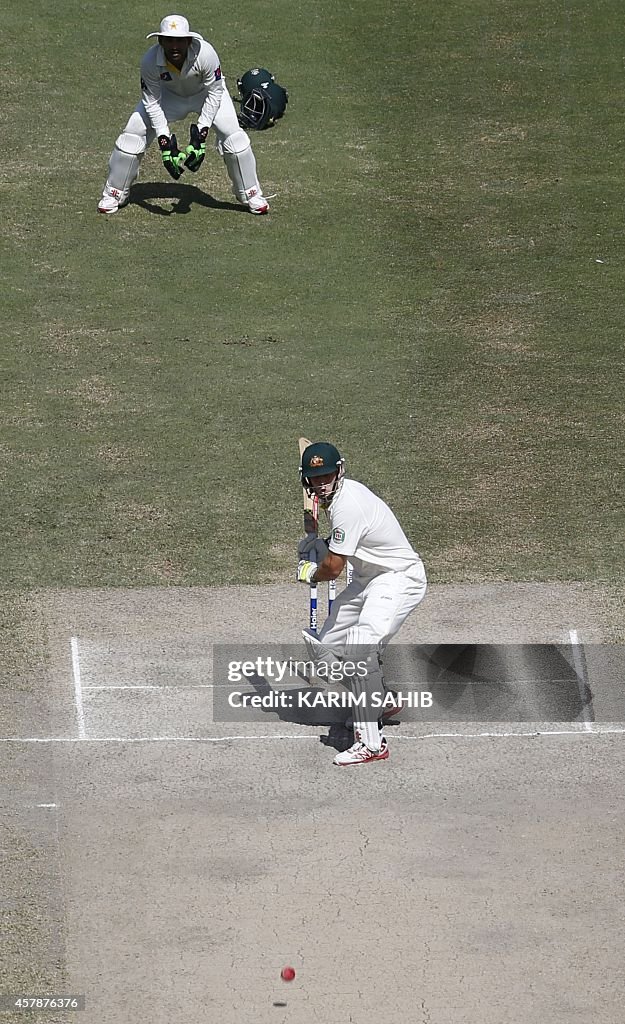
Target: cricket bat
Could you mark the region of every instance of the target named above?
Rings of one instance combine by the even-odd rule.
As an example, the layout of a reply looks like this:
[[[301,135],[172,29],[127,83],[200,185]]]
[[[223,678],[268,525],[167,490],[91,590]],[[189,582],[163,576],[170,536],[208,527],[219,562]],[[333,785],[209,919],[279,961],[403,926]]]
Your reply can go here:
[[[318,529],[319,505],[316,496],[311,497],[304,486],[303,491],[304,517],[304,531],[307,537],[318,536]],[[318,589],[316,584],[310,587],[309,629],[316,634],[318,629]],[[300,461],[305,450],[311,443],[307,438],[299,437],[299,447]]]

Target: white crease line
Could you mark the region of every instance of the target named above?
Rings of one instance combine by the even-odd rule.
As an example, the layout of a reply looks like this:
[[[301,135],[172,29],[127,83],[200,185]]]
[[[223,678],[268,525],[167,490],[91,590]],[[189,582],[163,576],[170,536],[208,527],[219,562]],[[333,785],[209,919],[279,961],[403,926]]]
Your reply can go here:
[[[112,685],[96,685],[83,687],[83,694],[93,691],[124,690],[172,690],[185,691],[197,689],[213,688],[214,684],[183,684],[181,685],[167,684],[160,685],[156,684],[149,684]]]
[[[296,734],[283,734],[279,735],[231,735],[220,737],[213,737],[203,736],[197,737],[175,736],[129,737],[86,737],[81,740],[75,737],[0,737],[0,742],[47,743],[135,743],[166,742],[177,743],[181,742],[214,743],[224,742],[232,740],[249,740],[253,741],[262,740],[314,740],[318,742],[319,737]]]
[[[235,684],[224,682],[202,684],[108,684],[82,686],[82,694],[94,691],[121,690],[169,690],[190,691],[196,689],[220,689],[229,690]],[[515,684],[520,686],[531,685],[566,683],[570,682],[570,675],[561,678],[548,676],[543,679],[539,677],[532,677],[525,679],[481,679],[476,681],[478,685],[489,684],[496,684],[502,686]],[[278,683],[273,692],[280,692],[298,688],[298,680]],[[393,689],[414,688],[415,684],[414,680],[397,681],[393,680]],[[325,680],[321,679],[316,682],[309,682],[307,686],[299,688],[314,689],[323,689]],[[299,684],[307,682],[303,677],[299,677]],[[265,681],[269,687],[269,682]],[[245,692],[255,692],[251,690]]]
[[[72,666],[74,689],[74,701],[75,705],[79,740],[86,740],[86,734],[82,693],[80,666],[78,647],[78,641],[76,637],[71,637],[70,642],[72,661]]]
[[[56,808],[58,804],[54,803],[43,803],[34,805],[38,808]]]
[[[219,737],[202,736],[198,737],[176,736],[126,737],[86,737],[82,740],[75,737],[0,737],[0,743],[155,743],[159,742],[174,743],[218,743],[232,741],[260,741],[305,740],[319,742],[319,735],[285,734],[270,734],[266,735],[230,735]],[[512,732],[448,733],[433,733],[410,736],[393,736],[393,742],[409,742],[427,739],[442,739],[446,738],[465,739],[493,738],[497,739],[551,736],[572,736],[597,737],[604,735],[625,734],[625,725],[621,727],[607,727],[597,726],[590,732],[582,728],[573,730],[539,730]]]
[[[589,732],[593,732],[593,723],[589,711],[587,703],[587,698],[590,691],[588,683],[588,674],[586,662],[583,650],[580,645],[578,630],[574,629],[569,631],[570,642],[575,671],[578,683],[578,688],[582,705],[582,716],[584,729]]]
[[[574,730],[541,730],[510,732],[452,733],[431,733],[413,737],[407,736],[393,736],[393,743],[397,740],[428,739],[452,738],[463,739],[486,738],[502,738],[554,736],[586,736],[591,735],[596,736],[608,734],[620,734],[625,733],[625,727],[613,728],[604,728],[600,726],[588,730],[582,727]]]

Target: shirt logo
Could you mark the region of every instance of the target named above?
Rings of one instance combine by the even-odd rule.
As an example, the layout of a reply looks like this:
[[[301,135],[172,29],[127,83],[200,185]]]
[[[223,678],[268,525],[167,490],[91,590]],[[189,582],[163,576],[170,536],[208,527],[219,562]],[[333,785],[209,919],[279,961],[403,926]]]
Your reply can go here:
[[[221,80],[222,76],[222,74],[220,66],[218,66],[215,71],[215,79],[217,80]]]
[[[160,79],[165,81],[169,81],[173,80],[171,74],[167,71],[164,72],[160,74]]]
[[[345,533],[341,528],[337,528],[333,530],[332,539],[337,543],[342,543],[345,539]]]

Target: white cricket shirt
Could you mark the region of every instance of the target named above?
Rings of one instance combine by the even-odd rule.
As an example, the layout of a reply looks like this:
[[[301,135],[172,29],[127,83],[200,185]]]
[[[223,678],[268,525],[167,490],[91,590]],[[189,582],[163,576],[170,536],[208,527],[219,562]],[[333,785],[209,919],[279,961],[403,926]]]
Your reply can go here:
[[[330,551],[344,556],[350,560],[357,576],[370,577],[385,571],[405,572],[420,564],[420,557],[412,547],[393,512],[385,502],[360,482],[345,478],[337,496],[333,500],[328,511],[331,530],[329,545]]]
[[[161,102],[164,94],[169,93],[183,97],[205,94],[204,104],[197,122],[199,128],[210,127],[219,108],[224,88],[219,59],[215,50],[205,39],[192,39],[182,68],[179,73],[170,65],[160,44],[153,45],[144,55],[141,62],[141,81],[142,99],[151,124],[157,136],[170,133],[168,124]]]

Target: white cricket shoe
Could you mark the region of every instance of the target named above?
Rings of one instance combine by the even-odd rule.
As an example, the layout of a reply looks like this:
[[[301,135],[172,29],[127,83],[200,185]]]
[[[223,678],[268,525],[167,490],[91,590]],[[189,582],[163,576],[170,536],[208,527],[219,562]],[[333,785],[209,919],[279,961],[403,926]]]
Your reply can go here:
[[[241,204],[247,206],[250,211],[255,214],[260,215],[268,213],[270,208],[266,198],[262,194],[259,188],[253,188],[245,192],[238,193],[233,189],[234,194]]]
[[[268,202],[261,194],[260,196],[255,196],[247,200],[247,204],[250,211],[251,212],[258,215],[268,214],[270,208]]]
[[[122,192],[116,189],[110,189],[106,188],[98,204],[98,212],[104,214],[114,214],[127,203],[128,198],[122,199]]]
[[[388,746],[386,740],[382,737],[381,746],[378,750],[372,750],[360,741],[355,742],[349,749],[335,756],[333,763],[338,766],[346,766],[367,763],[371,761],[382,760],[388,759],[389,755]]]

